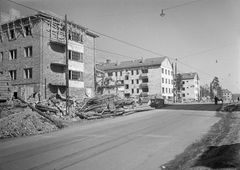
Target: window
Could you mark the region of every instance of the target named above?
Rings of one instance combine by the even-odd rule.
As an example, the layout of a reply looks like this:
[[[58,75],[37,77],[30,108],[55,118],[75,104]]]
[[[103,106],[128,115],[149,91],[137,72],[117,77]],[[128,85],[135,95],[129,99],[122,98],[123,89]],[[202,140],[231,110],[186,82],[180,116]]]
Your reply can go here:
[[[162,68],[162,72],[164,75],[164,68]]]
[[[17,59],[17,50],[15,48],[14,50],[10,50],[9,53],[9,60],[12,60]]]
[[[4,61],[3,60],[3,54],[4,56],[3,52],[0,52],[0,62]]]
[[[119,72],[115,72],[115,76],[117,77],[117,73]]]
[[[69,60],[77,61],[82,62],[83,62],[83,53],[73,51],[69,50]]]
[[[148,69],[144,69],[143,68],[142,73],[148,73]]]
[[[113,76],[113,73],[112,72],[108,72],[108,76]]]
[[[125,77],[125,80],[129,80],[129,76],[127,74]]]
[[[148,78],[144,78],[146,79],[142,79],[143,84],[144,83],[147,83],[148,82]]]
[[[149,92],[149,89],[148,88],[144,88],[143,87],[142,92]]]
[[[32,34],[30,25],[26,25],[28,26],[24,26],[25,34],[27,36],[33,35]]]
[[[182,81],[182,84],[185,84],[185,81]]]
[[[137,87],[137,93],[139,93],[139,89]]]
[[[165,69],[165,73],[167,76],[167,69]]]
[[[31,79],[32,77],[32,68],[28,68],[24,69],[24,79]]]
[[[132,78],[132,84],[134,84],[134,80]]]
[[[81,35],[78,33],[71,31],[69,31],[69,39],[77,42],[83,42],[83,35]]]
[[[28,46],[30,47],[25,47],[24,49],[24,53],[25,57],[32,57],[32,46]]]
[[[17,74],[15,73],[17,73],[16,70],[10,70],[9,72],[11,79],[12,80],[16,80],[16,78]]]
[[[162,78],[162,83],[164,83],[164,78]]]
[[[170,70],[168,70],[168,75],[170,75]]]
[[[165,79],[165,83],[167,84],[167,79]]]
[[[164,93],[164,87],[162,87],[162,93]]]
[[[171,89],[169,87],[169,93],[171,93]]]
[[[185,89],[183,86],[182,90],[184,91]]]
[[[120,71],[120,76],[122,76],[122,71]]]
[[[170,84],[170,79],[168,79],[168,84]]]
[[[139,79],[136,79],[136,84],[139,84]]]
[[[168,89],[166,87],[165,91],[166,90],[165,92],[168,93]]]
[[[140,74],[139,73],[139,70],[136,70],[136,75]]]
[[[15,30],[13,29],[12,28],[9,32],[9,40],[12,40],[16,38],[15,35]]]
[[[171,75],[173,75],[173,71],[171,71]]]
[[[125,86],[125,89],[129,89],[129,85],[127,83]]]
[[[83,81],[83,72],[69,70],[69,80],[72,80]]]
[[[185,97],[185,93],[184,94],[183,92],[182,97]]]
[[[132,95],[134,93],[134,89],[132,89]]]
[[[173,80],[171,80],[171,84],[173,84]]]
[[[131,75],[134,75],[134,70],[131,70]]]

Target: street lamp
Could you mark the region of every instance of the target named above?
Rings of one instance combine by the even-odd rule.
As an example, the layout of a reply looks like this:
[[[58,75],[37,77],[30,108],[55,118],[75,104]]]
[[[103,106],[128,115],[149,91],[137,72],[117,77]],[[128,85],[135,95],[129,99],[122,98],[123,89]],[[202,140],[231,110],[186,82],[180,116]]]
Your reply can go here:
[[[165,14],[162,8],[160,16],[163,17],[165,16]]]

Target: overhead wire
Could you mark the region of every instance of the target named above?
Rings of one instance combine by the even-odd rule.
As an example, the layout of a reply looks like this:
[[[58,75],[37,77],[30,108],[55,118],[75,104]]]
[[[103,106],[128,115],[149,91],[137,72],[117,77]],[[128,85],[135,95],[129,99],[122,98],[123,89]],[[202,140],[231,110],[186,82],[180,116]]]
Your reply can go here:
[[[92,29],[87,29],[95,33],[111,39],[127,45],[137,48],[150,53],[161,57],[165,56],[167,56],[162,54],[145,48],[135,44],[128,42],[112,36],[102,33],[99,32]],[[166,8],[163,8],[163,10],[167,10],[180,7],[192,3],[199,1],[201,0],[195,0],[193,1],[192,1],[177,5]],[[12,0],[5,0],[11,2],[29,9],[34,10],[32,11],[43,12],[41,11],[36,9],[22,4],[14,1]],[[178,62],[188,67],[193,69],[198,70],[203,73],[207,75],[213,76],[212,74],[206,73],[199,69],[195,67],[193,67],[179,60],[178,61]],[[107,53],[121,56],[125,57],[129,57],[129,56],[124,55],[117,53],[111,52],[106,50],[98,49],[95,48],[96,50]],[[167,57],[175,60],[176,58],[168,56]],[[61,19],[62,21],[62,18],[58,18]],[[130,57],[130,58],[134,58],[132,57]],[[196,55],[195,53],[194,55]]]

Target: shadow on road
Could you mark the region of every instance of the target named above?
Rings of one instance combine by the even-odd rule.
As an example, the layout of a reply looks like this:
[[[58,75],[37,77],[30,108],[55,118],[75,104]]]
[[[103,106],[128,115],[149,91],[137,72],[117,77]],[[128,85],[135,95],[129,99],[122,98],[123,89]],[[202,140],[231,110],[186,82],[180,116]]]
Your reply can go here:
[[[161,108],[163,109],[176,110],[193,110],[202,111],[200,110],[205,111],[220,111],[220,110],[222,106],[222,104],[217,105],[213,104],[168,104],[166,105],[165,106]]]

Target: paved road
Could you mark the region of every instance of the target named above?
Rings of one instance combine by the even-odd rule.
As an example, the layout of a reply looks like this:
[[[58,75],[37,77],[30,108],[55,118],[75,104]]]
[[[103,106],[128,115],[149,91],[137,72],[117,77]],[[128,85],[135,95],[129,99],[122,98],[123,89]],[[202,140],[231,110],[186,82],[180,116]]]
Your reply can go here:
[[[111,119],[107,119],[92,123],[74,126],[54,133],[3,141],[0,142],[0,170],[19,170],[32,169],[49,170],[53,169],[76,170],[149,170],[158,170],[160,165],[174,158],[175,155],[180,153],[190,144],[199,138],[209,130],[210,126],[220,119],[215,116],[215,112],[203,111],[187,111],[166,110],[163,109],[159,110],[154,110],[146,112],[141,112],[128,116]]]

